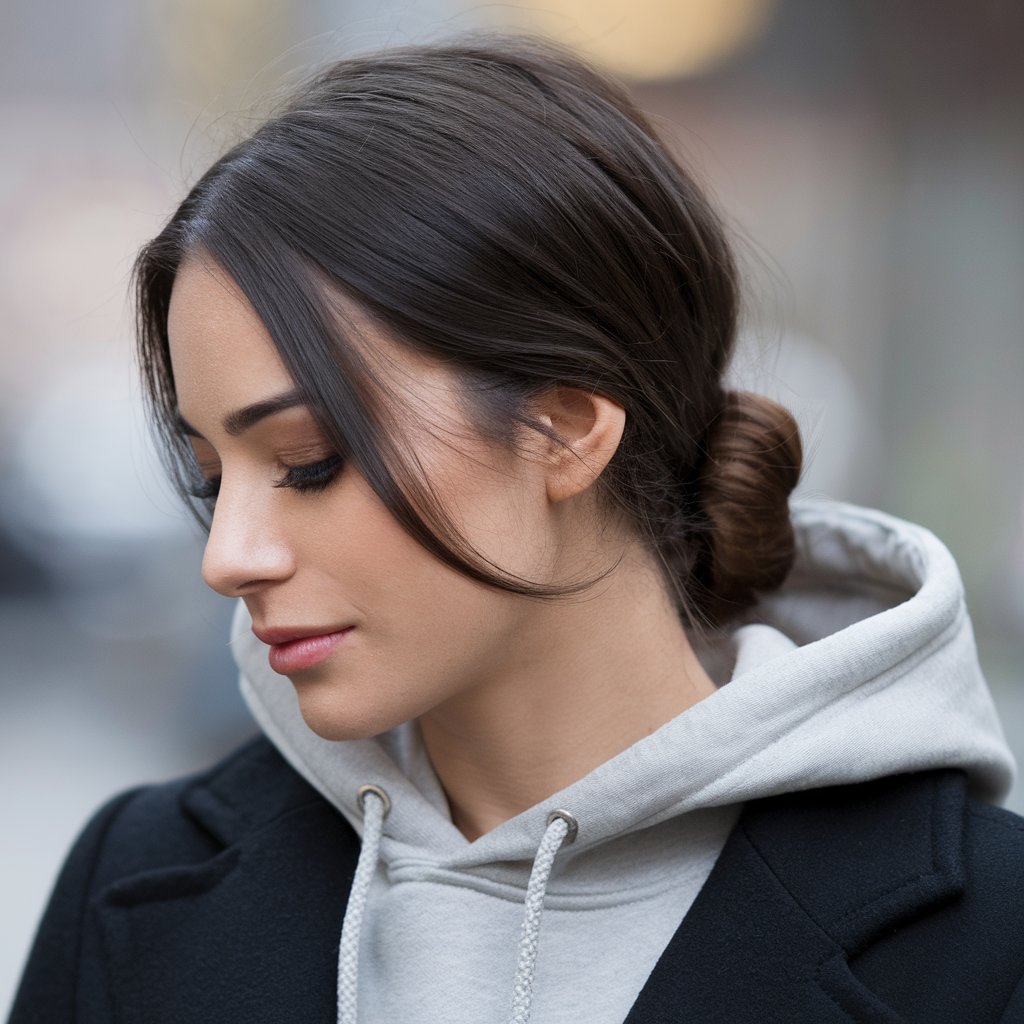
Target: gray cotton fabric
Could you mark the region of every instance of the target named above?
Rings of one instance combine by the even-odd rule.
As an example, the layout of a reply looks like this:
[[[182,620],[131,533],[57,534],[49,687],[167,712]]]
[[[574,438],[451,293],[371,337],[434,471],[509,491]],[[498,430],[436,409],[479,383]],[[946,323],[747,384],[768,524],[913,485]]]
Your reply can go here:
[[[357,945],[358,983],[351,1010],[362,1024],[415,1020],[418,1024],[509,1021],[519,958],[528,881],[553,809],[567,809],[579,824],[575,841],[557,848],[542,897],[542,924],[530,968],[531,1019],[549,1024],[619,1024],[699,891],[746,801],[773,794],[943,766],[964,768],[972,795],[991,802],[1003,801],[1016,771],[978,662],[958,569],[946,547],[929,531],[883,513],[836,502],[798,501],[791,506],[799,557],[790,578],[725,639],[698,651],[718,690],[564,790],[470,843],[451,823],[444,794],[412,722],[370,740],[323,741],[304,725],[289,681],[273,673],[241,603],[231,635],[244,697],[261,728],[291,764],[363,834],[357,789],[368,782],[383,788],[391,801],[360,910],[362,926]]]

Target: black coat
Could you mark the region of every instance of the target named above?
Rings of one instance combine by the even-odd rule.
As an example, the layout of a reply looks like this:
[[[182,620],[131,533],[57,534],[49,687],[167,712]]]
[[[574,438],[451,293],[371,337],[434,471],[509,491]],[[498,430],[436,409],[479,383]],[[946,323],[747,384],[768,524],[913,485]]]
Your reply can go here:
[[[862,784],[807,791],[748,802],[698,897],[654,969],[627,1020],[629,1024],[768,1024],[989,1024],[1024,1024],[1024,819],[966,797],[963,773],[942,770],[900,775]],[[36,937],[9,1024],[263,1024],[328,1024],[335,1020],[335,969],[340,928],[359,843],[349,824],[260,738],[201,776],[131,791],[112,800],[92,818],[68,858]],[[580,992],[580,1022],[587,1021],[587,993]]]

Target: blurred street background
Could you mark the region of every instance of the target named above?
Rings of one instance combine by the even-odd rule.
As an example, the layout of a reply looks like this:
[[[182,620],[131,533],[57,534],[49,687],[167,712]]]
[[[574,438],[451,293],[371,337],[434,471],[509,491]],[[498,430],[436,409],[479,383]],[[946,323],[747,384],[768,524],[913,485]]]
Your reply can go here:
[[[748,270],[748,315],[738,379],[789,404],[804,427],[810,465],[801,491],[872,505],[928,526],[948,544],[961,565],[984,668],[1019,760],[1024,757],[1024,4],[1006,0],[531,0],[520,5],[434,0],[10,0],[0,8],[0,772],[0,1013],[4,1014],[39,914],[69,843],[92,811],[116,790],[207,766],[254,730],[239,699],[226,639],[231,606],[205,589],[199,577],[201,544],[164,483],[140,414],[126,288],[131,259],[214,156],[257,123],[266,99],[319,61],[389,44],[437,39],[480,26],[539,30],[571,43],[626,80],[726,211]],[[1009,806],[1024,812],[1024,786],[1017,785]]]

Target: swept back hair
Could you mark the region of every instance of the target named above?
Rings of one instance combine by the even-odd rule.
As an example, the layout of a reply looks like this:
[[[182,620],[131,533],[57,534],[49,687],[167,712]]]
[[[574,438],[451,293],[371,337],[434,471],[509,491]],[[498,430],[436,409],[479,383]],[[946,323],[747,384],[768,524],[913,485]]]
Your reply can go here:
[[[798,428],[786,409],[764,397],[725,389],[722,378],[736,341],[738,276],[722,223],[704,194],[621,87],[563,48],[536,38],[487,34],[447,44],[403,47],[332,63],[295,91],[281,110],[215,162],[191,190],[159,235],[141,249],[134,270],[139,352],[148,399],[174,477],[186,497],[195,485],[195,458],[181,430],[166,327],[174,276],[190,253],[209,257],[232,278],[260,318],[308,407],[341,457],[355,464],[393,517],[428,551],[467,577],[511,592],[548,599],[581,592],[608,574],[560,585],[535,583],[510,574],[474,551],[410,465],[383,398],[384,384],[364,350],[351,309],[397,342],[456,371],[470,422],[488,440],[513,447],[525,428],[562,440],[530,412],[532,399],[557,384],[608,396],[626,409],[625,430],[617,451],[596,482],[603,508],[622,514],[654,553],[682,617],[692,625],[720,624],[784,581],[794,559],[787,498],[798,480],[802,456]],[[207,523],[211,510],[189,498],[195,514]]]

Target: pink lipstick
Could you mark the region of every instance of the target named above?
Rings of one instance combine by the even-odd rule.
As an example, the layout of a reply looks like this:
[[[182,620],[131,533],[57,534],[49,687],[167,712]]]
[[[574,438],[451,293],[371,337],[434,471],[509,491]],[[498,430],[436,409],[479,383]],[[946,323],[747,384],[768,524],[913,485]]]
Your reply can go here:
[[[269,644],[268,662],[272,670],[283,675],[291,675],[313,667],[323,661],[341,644],[354,627],[347,627],[340,630],[323,633],[301,633],[297,631],[279,630],[253,631],[265,643]]]

